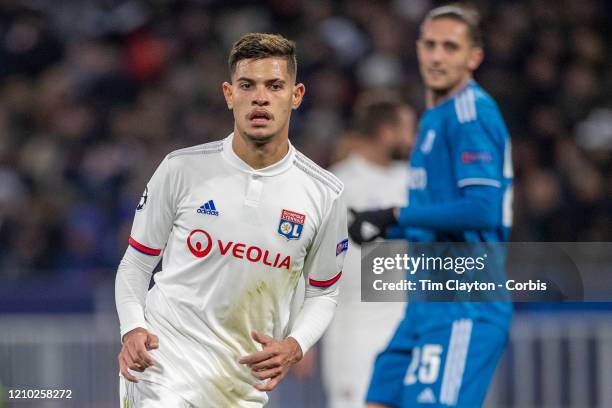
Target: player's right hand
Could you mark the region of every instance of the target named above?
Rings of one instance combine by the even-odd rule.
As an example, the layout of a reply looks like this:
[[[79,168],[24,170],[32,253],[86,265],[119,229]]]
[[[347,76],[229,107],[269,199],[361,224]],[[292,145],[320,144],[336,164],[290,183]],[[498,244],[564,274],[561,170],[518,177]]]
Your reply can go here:
[[[141,372],[155,363],[148,351],[159,348],[159,338],[145,329],[139,327],[130,331],[123,336],[123,346],[118,356],[120,371],[123,377],[129,381],[134,382],[139,382],[136,377],[129,373],[128,369]]]

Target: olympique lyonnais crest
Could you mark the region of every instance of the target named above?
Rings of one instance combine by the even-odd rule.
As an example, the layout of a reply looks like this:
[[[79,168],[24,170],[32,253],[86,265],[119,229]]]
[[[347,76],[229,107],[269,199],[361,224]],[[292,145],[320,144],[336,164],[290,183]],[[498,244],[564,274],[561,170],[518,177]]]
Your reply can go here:
[[[305,220],[305,215],[301,214],[291,211],[283,209],[282,211],[278,229],[278,233],[288,239],[299,239],[301,235],[303,228]]]

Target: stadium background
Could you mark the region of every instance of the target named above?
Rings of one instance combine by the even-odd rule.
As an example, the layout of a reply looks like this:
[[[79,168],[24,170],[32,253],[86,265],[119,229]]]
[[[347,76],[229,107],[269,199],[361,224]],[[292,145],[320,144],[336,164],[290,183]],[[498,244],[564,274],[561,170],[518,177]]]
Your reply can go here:
[[[226,56],[232,42],[248,31],[278,32],[298,42],[299,79],[307,85],[304,105],[293,115],[290,137],[298,148],[325,167],[344,155],[342,137],[349,129],[352,106],[362,91],[393,88],[421,113],[424,106],[414,47],[423,12],[440,2],[421,0],[365,1],[288,0],[232,1],[6,0],[0,3],[0,384],[14,388],[73,388],[76,407],[113,407],[116,396],[116,354],[119,340],[113,300],[114,271],[125,249],[135,205],[154,168],[169,150],[223,138],[232,129],[232,117],[223,100],[219,84],[227,79]],[[612,55],[610,46],[612,3],[592,0],[534,1],[474,1],[483,15],[487,58],[475,77],[498,101],[512,134],[516,178],[513,241],[612,241]],[[489,407],[612,406],[612,309],[605,304],[524,307],[517,313],[511,345],[501,365],[489,401]],[[271,406],[323,407],[325,398],[318,375],[305,378],[290,377],[272,397]],[[32,400],[14,405],[21,407],[73,406]]]

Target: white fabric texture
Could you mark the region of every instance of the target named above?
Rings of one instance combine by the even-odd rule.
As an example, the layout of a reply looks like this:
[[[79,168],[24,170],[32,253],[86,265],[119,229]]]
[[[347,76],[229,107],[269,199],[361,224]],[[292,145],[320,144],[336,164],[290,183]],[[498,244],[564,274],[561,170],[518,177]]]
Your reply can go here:
[[[385,347],[403,315],[405,304],[388,302],[372,303],[361,302],[361,248],[351,241],[348,253],[345,261],[342,287],[338,299],[338,305],[333,321],[322,339],[322,367],[323,381],[328,397],[328,407],[333,408],[350,408],[363,406],[375,358]],[[344,195],[347,206],[358,211],[376,208],[387,208],[393,206],[405,206],[407,202],[408,167],[405,162],[397,162],[387,166],[373,164],[356,153],[329,169],[345,184]]]
[[[294,323],[290,334],[299,344],[304,354],[319,340],[333,319],[337,304],[338,288],[332,291],[323,293],[317,296],[306,297],[302,307]]]
[[[145,255],[130,247],[128,247],[118,267],[115,284],[115,299],[121,325],[121,339],[128,332],[138,327],[147,328],[144,312],[146,297],[152,274],[152,272],[159,261],[159,257]]]
[[[180,150],[166,156],[149,182],[135,216],[130,239],[130,246],[119,268],[116,282],[117,304],[122,334],[142,324],[159,338],[159,348],[150,352],[156,363],[142,373],[134,373],[137,377],[169,388],[198,408],[226,406],[239,407],[260,407],[267,402],[267,395],[252,386],[258,382],[247,366],[238,363],[239,358],[262,349],[251,337],[252,330],[279,339],[285,339],[290,332],[291,306],[298,280],[305,279],[315,297],[332,297],[339,284],[346,250],[338,252],[338,244],[347,239],[346,210],[342,197],[343,185],[335,176],[319,167],[290,146],[287,155],[277,163],[263,169],[253,170],[233,152],[231,135],[224,140]],[[324,300],[320,299],[306,305],[295,327],[297,340],[306,350],[321,335],[327,314],[310,305]],[[150,273],[161,256],[162,270],[154,275],[155,286],[147,292]]]

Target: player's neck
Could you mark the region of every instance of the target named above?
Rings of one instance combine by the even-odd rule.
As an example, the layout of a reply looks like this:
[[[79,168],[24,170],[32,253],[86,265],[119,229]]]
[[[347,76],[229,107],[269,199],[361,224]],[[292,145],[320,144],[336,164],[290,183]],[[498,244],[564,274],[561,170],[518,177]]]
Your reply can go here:
[[[243,135],[235,128],[232,144],[232,148],[238,157],[252,168],[256,170],[270,166],[278,162],[284,158],[287,153],[289,148],[288,137],[281,135],[274,135],[269,139],[262,142],[255,141],[245,135]]]
[[[384,149],[380,144],[373,144],[367,143],[362,148],[358,150],[359,154],[367,161],[373,164],[378,166],[385,167],[391,164],[391,160],[389,156]]]
[[[425,96],[425,100],[427,109],[430,109],[442,103],[455,95],[459,92],[473,79],[471,75],[462,80],[452,87],[441,91],[430,88],[426,88]]]

